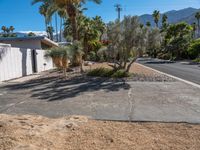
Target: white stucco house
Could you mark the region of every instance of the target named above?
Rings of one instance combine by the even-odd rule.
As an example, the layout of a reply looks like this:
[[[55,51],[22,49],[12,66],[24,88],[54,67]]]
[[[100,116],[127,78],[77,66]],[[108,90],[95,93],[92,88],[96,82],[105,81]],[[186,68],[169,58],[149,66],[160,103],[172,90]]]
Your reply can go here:
[[[52,59],[48,59],[44,57],[45,54],[47,49],[58,46],[58,44],[45,37],[39,36],[35,36],[37,37],[22,37],[4,38],[0,38],[0,82],[17,78],[24,76],[30,75],[34,73],[38,73],[46,70],[53,69],[53,64]]]

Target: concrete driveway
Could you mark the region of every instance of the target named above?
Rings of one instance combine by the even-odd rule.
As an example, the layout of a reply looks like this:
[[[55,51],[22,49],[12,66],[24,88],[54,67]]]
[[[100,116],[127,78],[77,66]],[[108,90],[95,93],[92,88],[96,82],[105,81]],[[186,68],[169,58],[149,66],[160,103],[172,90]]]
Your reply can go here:
[[[108,81],[104,79],[93,78],[93,79],[78,78],[70,79],[66,81],[62,81],[61,79],[53,77],[46,77],[46,78],[34,80],[28,82],[17,84],[10,84],[8,83],[0,86],[0,113],[11,114],[31,114],[42,115],[50,117],[59,117],[67,115],[84,115],[89,116],[95,119],[117,120],[130,121],[151,121],[174,122],[181,122],[200,123],[200,89],[178,81],[174,82],[128,82],[122,81],[118,82],[114,81]]]

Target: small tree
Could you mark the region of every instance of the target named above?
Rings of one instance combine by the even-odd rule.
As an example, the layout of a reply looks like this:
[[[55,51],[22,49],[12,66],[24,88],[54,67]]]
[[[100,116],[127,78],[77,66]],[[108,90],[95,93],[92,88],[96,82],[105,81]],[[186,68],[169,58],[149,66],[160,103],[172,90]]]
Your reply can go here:
[[[147,45],[146,49],[148,54],[152,57],[156,58],[156,57],[158,53],[158,51],[160,51],[162,39],[162,36],[159,29],[157,28],[149,30],[148,31]]]
[[[126,71],[127,72],[129,72],[131,66],[135,61],[136,60],[138,55],[138,51],[143,42],[144,42],[142,37],[141,39],[141,35],[143,34],[138,17],[125,16],[124,20],[120,23],[121,22],[110,23],[108,26],[108,37],[111,42],[111,43],[108,47],[108,51],[111,51],[110,56],[114,63],[114,65],[111,65],[113,68],[117,70],[122,69]],[[130,63],[129,61],[130,59]]]

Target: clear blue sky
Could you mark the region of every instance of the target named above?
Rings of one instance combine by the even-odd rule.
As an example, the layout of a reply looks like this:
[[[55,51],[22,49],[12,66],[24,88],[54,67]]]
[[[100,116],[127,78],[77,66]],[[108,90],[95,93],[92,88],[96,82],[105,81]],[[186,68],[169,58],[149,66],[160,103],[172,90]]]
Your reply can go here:
[[[107,22],[111,20],[115,20],[117,16],[116,12],[115,11],[114,6],[116,3],[120,3],[122,5],[123,9],[122,16],[125,15],[139,15],[147,13],[152,13],[155,9],[159,10],[163,12],[174,9],[176,10],[188,7],[200,8],[200,0],[103,0],[103,3],[100,5],[96,5],[90,2],[85,6],[88,8],[88,11],[84,13],[89,16],[101,15],[105,22]],[[16,29],[16,31],[31,31],[29,30],[38,31],[43,31],[45,27],[44,26],[44,19],[38,12],[38,5],[31,6],[31,1],[33,0],[0,0],[0,26],[4,25],[8,26],[13,25]]]

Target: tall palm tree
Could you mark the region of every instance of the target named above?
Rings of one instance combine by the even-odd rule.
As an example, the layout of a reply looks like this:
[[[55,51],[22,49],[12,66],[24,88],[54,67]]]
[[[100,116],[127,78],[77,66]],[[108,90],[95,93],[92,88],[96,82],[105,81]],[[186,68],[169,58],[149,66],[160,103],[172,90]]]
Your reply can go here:
[[[197,20],[198,32],[198,36],[200,36],[200,12],[197,12],[195,15],[195,17]]]
[[[196,26],[196,22],[193,22],[192,25],[193,31],[192,35],[193,33],[193,38],[197,37],[196,36],[196,28],[197,30]]]
[[[65,9],[59,9],[58,12],[58,14],[60,18],[60,39],[59,39],[61,43],[62,41],[63,27],[63,22],[65,21],[63,21],[66,17],[67,15]]]
[[[77,24],[76,20],[77,14],[76,5],[82,3],[86,3],[87,0],[33,0],[32,4],[34,4],[40,2],[45,2],[43,1],[50,3],[48,4],[53,5],[60,8],[65,8],[67,13],[70,20],[71,25],[72,23],[73,40],[77,40],[78,39],[77,30]],[[89,0],[92,1],[98,4],[101,3],[101,0]]]
[[[93,18],[94,23],[96,30],[100,32],[99,35],[100,33],[99,38],[100,42],[102,39],[102,37],[106,29],[106,25],[105,24],[100,16],[97,16]]]
[[[55,22],[56,36],[56,41],[59,42],[59,40],[58,35],[59,37],[58,32],[58,16],[56,11],[55,16]]]
[[[2,26],[2,28],[1,28],[4,33],[5,33],[7,28],[5,27],[7,26]]]
[[[151,23],[148,21],[147,23],[146,21],[146,26],[149,27],[151,27]]]
[[[12,26],[10,26],[9,29],[12,34],[15,29],[13,26]]]
[[[154,21],[155,22],[157,29],[159,27],[158,22],[159,24],[160,16],[160,11],[156,10],[154,11],[152,17],[153,15]]]
[[[168,17],[165,13],[162,17],[162,31],[165,31],[167,29],[168,25],[167,21],[168,19]]]
[[[162,24],[168,23],[167,22],[168,16],[165,14],[162,16]]]
[[[45,24],[45,28],[47,33],[47,28],[48,24],[47,19],[47,10],[49,5],[47,4],[49,3],[43,3],[39,8],[39,12],[43,17],[44,15]]]

